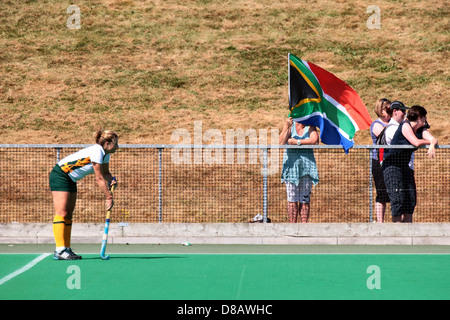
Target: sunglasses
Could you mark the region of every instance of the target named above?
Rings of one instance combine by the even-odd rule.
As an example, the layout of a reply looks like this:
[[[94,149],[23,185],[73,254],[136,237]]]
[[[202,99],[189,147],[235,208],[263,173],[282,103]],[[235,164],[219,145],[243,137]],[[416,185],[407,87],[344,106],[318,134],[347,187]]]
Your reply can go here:
[[[381,103],[382,107],[383,106],[381,110],[388,110],[390,106],[388,103],[390,102],[390,100],[386,98],[382,98],[384,99],[380,99]]]

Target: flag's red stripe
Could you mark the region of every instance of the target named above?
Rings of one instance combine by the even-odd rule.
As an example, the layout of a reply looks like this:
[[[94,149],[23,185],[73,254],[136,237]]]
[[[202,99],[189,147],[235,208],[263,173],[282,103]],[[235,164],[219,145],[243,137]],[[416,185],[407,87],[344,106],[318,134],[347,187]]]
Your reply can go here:
[[[356,123],[360,130],[369,129],[372,120],[363,102],[357,93],[346,83],[327,71],[312,63],[308,62],[311,70],[316,76],[321,86],[324,93],[330,96],[344,106],[349,114]]]

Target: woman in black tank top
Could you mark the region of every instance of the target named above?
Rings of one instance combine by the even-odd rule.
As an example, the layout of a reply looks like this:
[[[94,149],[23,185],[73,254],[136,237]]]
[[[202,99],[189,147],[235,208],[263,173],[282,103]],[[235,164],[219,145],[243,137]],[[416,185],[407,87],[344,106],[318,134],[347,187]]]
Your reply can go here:
[[[414,149],[387,149],[385,153],[385,158],[383,162],[383,171],[387,192],[390,197],[392,218],[393,222],[412,222],[412,217],[416,203],[416,188],[413,170],[409,168],[412,153],[419,147],[425,145],[432,144],[432,152],[429,152],[430,157],[434,157],[434,148],[437,143],[436,139],[430,135],[433,139],[423,139],[423,128],[426,123],[426,109],[420,106],[412,106],[407,115],[407,120],[401,123],[392,140],[391,145],[407,145],[414,146]]]

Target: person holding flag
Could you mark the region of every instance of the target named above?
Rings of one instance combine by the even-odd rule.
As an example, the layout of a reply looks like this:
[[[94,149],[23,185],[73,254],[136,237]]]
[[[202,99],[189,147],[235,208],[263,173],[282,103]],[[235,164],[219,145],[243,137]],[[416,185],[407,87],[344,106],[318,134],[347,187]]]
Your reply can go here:
[[[287,197],[288,203],[288,217],[290,223],[296,223],[299,215],[302,223],[308,223],[310,212],[310,197],[312,186],[317,184],[319,180],[318,172],[314,154],[312,149],[300,149],[286,148],[283,156],[282,183],[286,184]],[[319,143],[319,137],[315,126],[306,126],[303,124],[293,122],[293,120],[290,116],[286,121],[279,137],[279,141],[280,145],[314,145]]]
[[[363,102],[357,93],[346,83],[327,71],[310,62],[304,61],[292,54],[288,54],[289,118],[286,122],[280,135],[280,144],[318,144],[319,138],[316,128],[320,129],[320,140],[325,144],[342,146],[346,154],[354,144],[354,135],[359,130],[369,129],[372,122],[371,118]],[[285,182],[288,195],[288,211],[290,222],[295,222],[300,203],[301,218],[306,222],[309,216],[309,200],[312,184],[318,183],[318,172],[312,149],[296,149],[286,148],[283,160],[282,182]]]

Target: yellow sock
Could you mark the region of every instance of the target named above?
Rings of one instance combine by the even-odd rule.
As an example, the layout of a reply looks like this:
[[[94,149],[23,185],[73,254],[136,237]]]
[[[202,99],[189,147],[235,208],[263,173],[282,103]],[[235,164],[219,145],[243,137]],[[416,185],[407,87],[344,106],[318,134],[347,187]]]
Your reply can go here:
[[[56,245],[57,249],[65,246],[64,236],[65,226],[65,222],[63,217],[58,215],[55,215],[53,222],[53,231]]]
[[[66,219],[64,219],[64,240],[64,245],[66,248],[70,248],[71,236],[72,224],[72,220]]]

